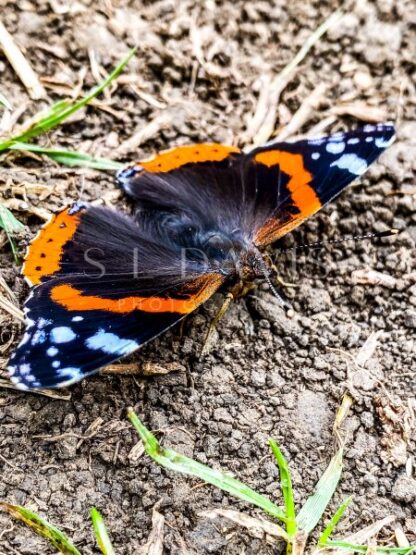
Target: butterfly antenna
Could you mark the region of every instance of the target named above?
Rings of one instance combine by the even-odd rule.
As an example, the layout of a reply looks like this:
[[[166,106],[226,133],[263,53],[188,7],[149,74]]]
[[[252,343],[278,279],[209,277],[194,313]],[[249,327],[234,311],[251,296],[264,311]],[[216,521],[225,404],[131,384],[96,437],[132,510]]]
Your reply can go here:
[[[293,309],[289,302],[282,297],[272,283],[269,276],[269,271],[260,252],[256,249],[255,253],[256,255],[256,259],[258,262],[262,273],[272,293],[276,298],[281,306],[288,309]]]
[[[387,237],[391,236],[396,235],[401,231],[397,229],[390,229],[385,231],[381,232],[355,236],[345,237],[338,239],[331,240],[325,241],[320,241],[309,243],[300,244],[293,247],[285,248],[279,250],[282,252],[301,249],[318,249],[322,248],[326,245],[342,244],[348,241],[357,241],[370,239]]]

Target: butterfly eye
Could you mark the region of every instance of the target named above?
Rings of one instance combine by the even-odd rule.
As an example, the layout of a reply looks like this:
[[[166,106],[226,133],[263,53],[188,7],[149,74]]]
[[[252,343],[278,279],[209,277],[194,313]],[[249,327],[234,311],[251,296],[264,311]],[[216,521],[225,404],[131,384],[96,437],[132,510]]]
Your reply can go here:
[[[205,246],[209,248],[221,250],[224,248],[224,240],[222,236],[216,234],[208,237],[205,242]]]

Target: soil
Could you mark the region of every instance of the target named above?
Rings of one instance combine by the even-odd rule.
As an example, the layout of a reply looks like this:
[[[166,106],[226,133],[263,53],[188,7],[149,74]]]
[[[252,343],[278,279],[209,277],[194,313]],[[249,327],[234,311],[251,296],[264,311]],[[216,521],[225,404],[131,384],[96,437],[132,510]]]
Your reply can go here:
[[[318,42],[291,78],[280,99],[276,131],[285,124],[320,82],[328,86],[323,100],[300,131],[306,134],[327,117],[327,132],[359,125],[357,118],[339,114],[339,107],[358,102],[398,123],[397,141],[367,174],[318,215],[280,243],[284,246],[398,228],[400,235],[375,241],[348,242],[295,256],[271,248],[282,281],[296,285],[282,288],[294,307],[293,316],[281,310],[265,283],[233,305],[220,323],[209,354],[199,361],[199,353],[207,326],[224,298],[219,294],[179,326],[144,348],[133,360],[175,366],[179,371],[152,377],[100,375],[71,387],[68,401],[0,388],[0,498],[38,511],[72,537],[83,554],[97,553],[87,515],[94,505],[102,511],[118,554],[134,554],[148,541],[154,505],[165,518],[164,553],[270,554],[280,550],[250,536],[244,529],[220,519],[210,520],[199,513],[211,508],[233,507],[255,516],[261,513],[209,486],[161,469],[145,455],[134,457],[130,453],[139,440],[125,417],[130,405],[167,446],[217,468],[228,470],[252,487],[280,503],[277,472],[266,442],[271,435],[280,443],[292,470],[298,504],[308,496],[336,448],[331,426],[343,394],[348,390],[355,400],[342,432],[346,438],[345,469],[330,510],[349,494],[356,496],[340,529],[349,533],[388,515],[394,515],[410,541],[416,542],[415,412],[416,244],[416,12],[413,0],[360,0],[343,5],[347,16]],[[81,80],[85,91],[96,83],[103,67],[108,72],[135,43],[139,50],[120,80],[92,106],[39,141],[43,144],[61,146],[126,161],[183,143],[213,141],[240,144],[267,77],[275,75],[291,60],[310,34],[338,7],[338,1],[220,1],[28,0],[0,0],[1,18],[48,89],[48,103],[67,96]],[[53,212],[78,196],[129,210],[129,203],[118,193],[113,174],[59,166],[48,159],[7,155],[0,170],[0,194],[10,203],[29,230],[18,243],[21,254],[43,222],[32,208]],[[52,553],[46,542],[0,513],[0,553],[29,555]],[[0,57],[0,90],[17,108],[25,107],[20,123],[47,102],[31,100],[5,58]],[[28,292],[6,242],[0,249],[1,274],[22,304]],[[4,364],[23,329],[9,313],[0,311],[1,337],[0,356]],[[375,270],[391,277],[390,281],[360,283],[355,270]],[[376,348],[361,365],[353,361],[368,338],[378,331]],[[134,148],[118,147],[140,129],[146,130]],[[378,536],[381,542],[392,540],[393,523]]]

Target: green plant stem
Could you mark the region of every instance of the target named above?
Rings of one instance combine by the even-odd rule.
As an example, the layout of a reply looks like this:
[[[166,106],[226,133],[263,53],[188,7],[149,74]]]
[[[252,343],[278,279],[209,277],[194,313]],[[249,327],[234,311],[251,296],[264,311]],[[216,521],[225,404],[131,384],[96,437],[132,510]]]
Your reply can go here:
[[[333,532],[335,528],[344,514],[349,505],[352,500],[352,495],[343,501],[343,502],[334,514],[325,528],[320,537],[318,541],[318,546],[322,547],[325,546],[330,536]]]
[[[286,523],[286,517],[281,508],[277,506],[265,497],[259,494],[241,482],[228,475],[180,454],[170,449],[162,447],[154,435],[146,428],[132,409],[128,409],[128,417],[142,440],[147,454],[162,466],[169,469],[199,478],[233,495],[262,509],[273,517]],[[281,527],[276,524],[276,527],[282,538],[288,539],[287,533]]]
[[[28,143],[15,142],[8,148],[11,150],[33,152],[48,156],[58,162],[69,166],[84,167],[101,170],[113,170],[117,171],[123,167],[121,163],[108,159],[94,157],[84,153],[62,149],[57,149],[45,148],[41,146]]]
[[[103,555],[115,555],[115,552],[112,546],[105,524],[101,514],[95,507],[92,507],[90,513],[94,530],[98,545]]]
[[[326,543],[326,547],[335,547],[337,548],[364,554],[368,551],[368,546],[352,544],[348,542],[340,540],[328,540]],[[392,547],[376,546],[376,553],[384,554],[401,555],[409,555],[415,551],[415,546],[405,547]]]
[[[282,452],[276,442],[271,438],[269,438],[269,444],[278,465],[280,477],[280,484],[284,501],[286,516],[286,530],[289,540],[287,544],[287,555],[291,555],[293,551],[293,541],[295,540],[297,532],[296,516],[293,490],[289,467],[287,462]]]

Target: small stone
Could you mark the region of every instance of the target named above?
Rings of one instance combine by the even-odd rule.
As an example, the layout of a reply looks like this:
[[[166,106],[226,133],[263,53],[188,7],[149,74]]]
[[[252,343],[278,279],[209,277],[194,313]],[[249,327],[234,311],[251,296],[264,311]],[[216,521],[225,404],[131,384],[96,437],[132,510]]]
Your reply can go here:
[[[266,381],[266,372],[263,370],[253,370],[251,373],[251,380],[252,384],[258,387],[261,387],[265,385]]]
[[[404,502],[409,503],[416,500],[416,479],[412,478],[405,475],[400,475],[393,486],[392,493],[392,497],[397,500]]]
[[[371,76],[369,72],[365,71],[357,71],[354,76],[353,79],[354,83],[359,89],[364,91],[372,87],[373,85],[373,81]]]
[[[234,420],[233,418],[227,409],[223,408],[216,408],[214,412],[214,420],[224,422],[232,423]]]
[[[306,390],[299,394],[298,401],[298,410],[299,418],[308,432],[316,436],[321,436],[324,430],[328,427],[330,419],[329,409],[327,400],[324,394]]]
[[[405,326],[412,329],[416,329],[416,311],[411,309],[409,309],[404,312],[404,322]]]

